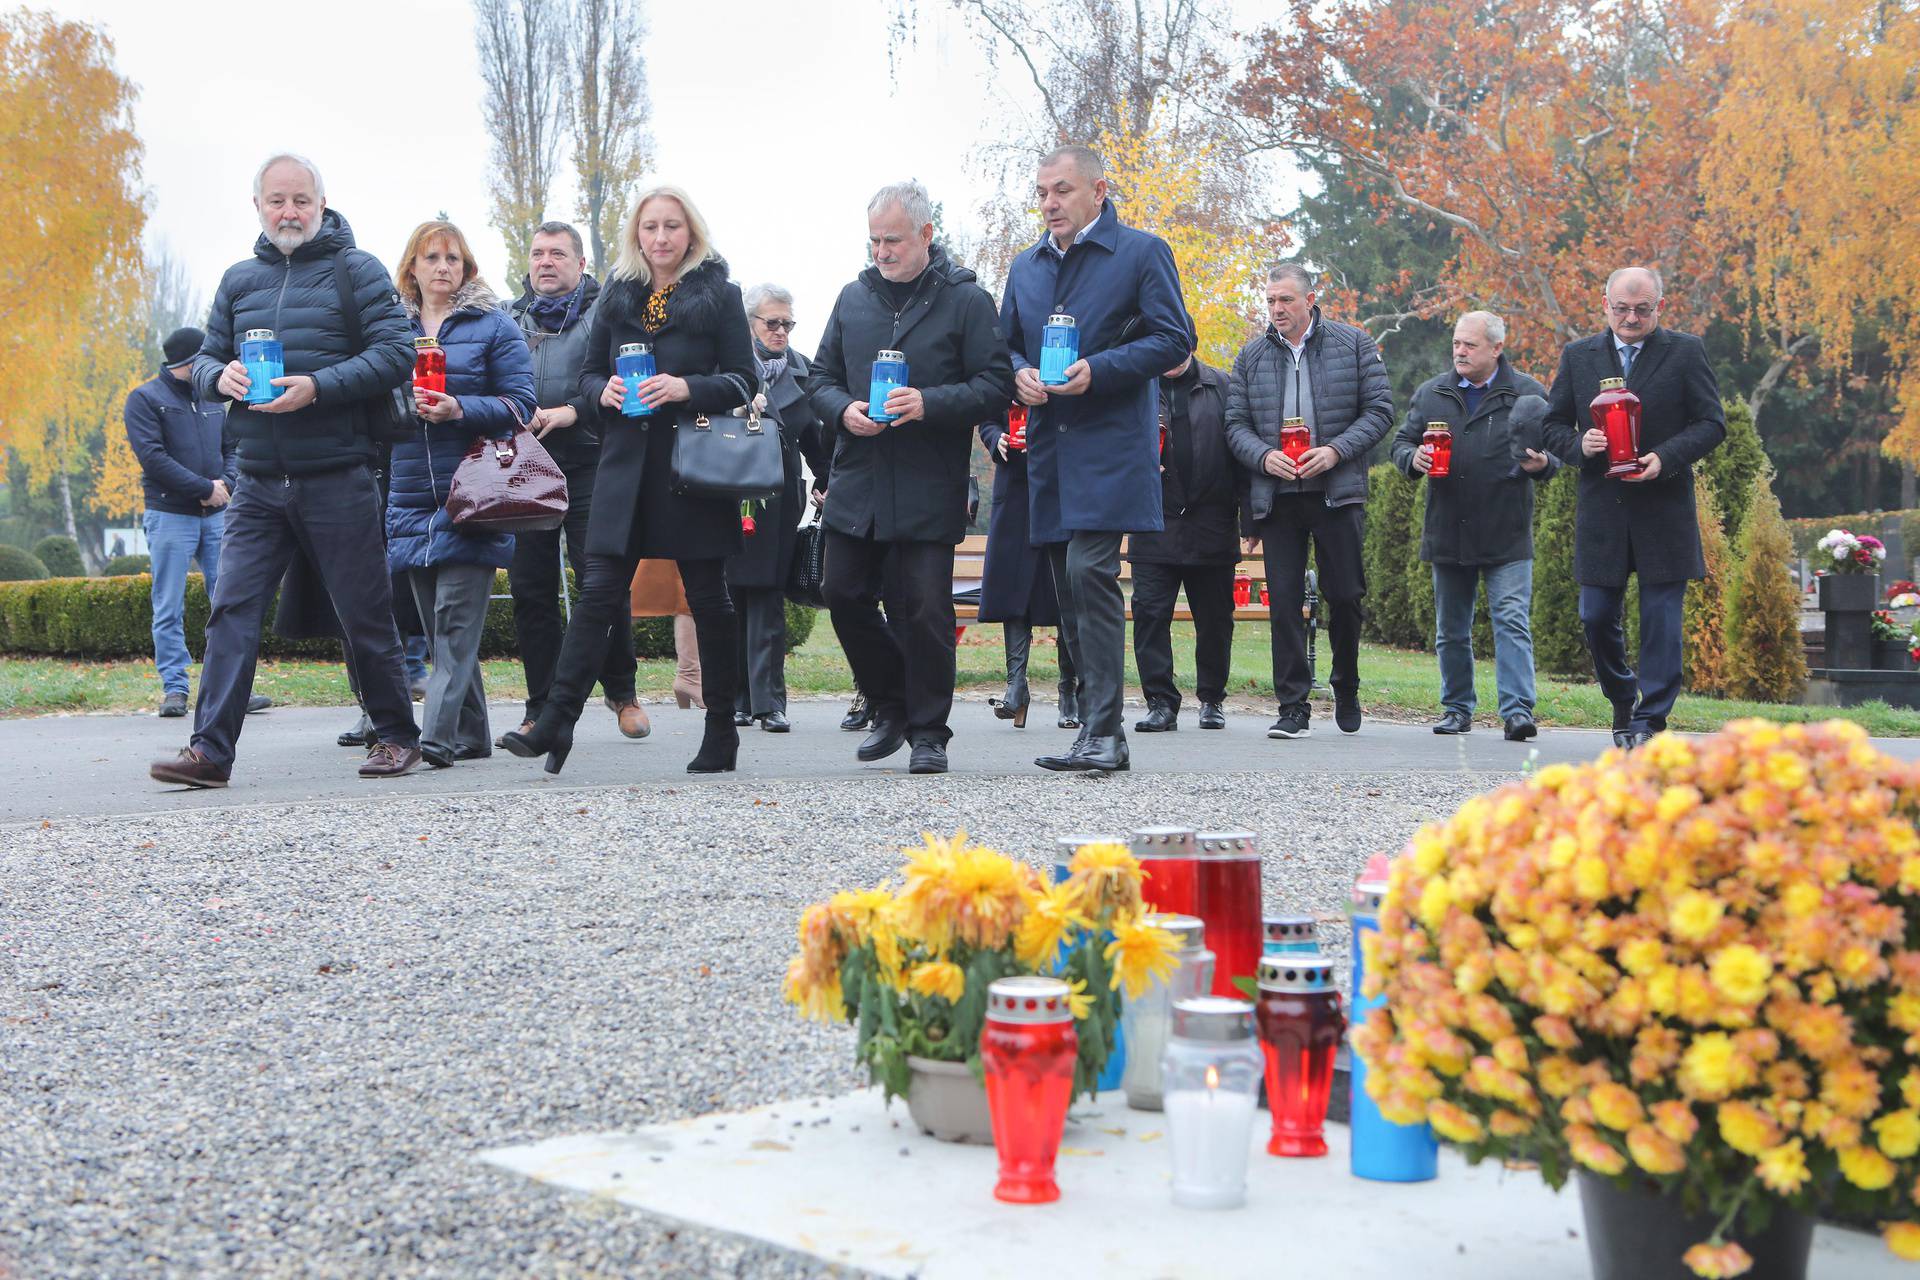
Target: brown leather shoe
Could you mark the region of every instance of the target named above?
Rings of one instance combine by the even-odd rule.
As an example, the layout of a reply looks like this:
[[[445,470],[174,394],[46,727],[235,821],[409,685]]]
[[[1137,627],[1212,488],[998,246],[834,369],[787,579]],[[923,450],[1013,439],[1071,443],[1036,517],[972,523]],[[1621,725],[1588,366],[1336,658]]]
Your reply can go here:
[[[224,788],[228,786],[231,768],[214,764],[193,747],[181,749],[176,756],[154,762],[150,767],[150,776],[156,781],[193,788]]]
[[[635,699],[617,703],[611,698],[604,699],[608,707],[616,713],[621,734],[630,739],[643,739],[651,733],[651,726],[645,711]]]
[[[358,768],[359,775],[364,778],[388,778],[401,776],[409,771],[423,759],[418,748],[402,746],[396,743],[381,741],[369,748],[366,761]]]

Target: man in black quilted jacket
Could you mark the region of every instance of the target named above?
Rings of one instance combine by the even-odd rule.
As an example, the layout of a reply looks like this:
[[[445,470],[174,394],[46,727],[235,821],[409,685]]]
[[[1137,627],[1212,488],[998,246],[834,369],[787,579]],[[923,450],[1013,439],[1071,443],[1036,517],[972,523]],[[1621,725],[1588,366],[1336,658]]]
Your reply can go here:
[[[1311,276],[1297,264],[1280,264],[1271,269],[1267,283],[1270,327],[1241,350],[1234,363],[1226,410],[1228,446],[1238,463],[1252,474],[1248,492],[1249,551],[1264,541],[1271,614],[1273,681],[1280,714],[1267,736],[1286,739],[1309,736],[1311,672],[1306,655],[1302,610],[1307,552],[1311,537],[1321,598],[1327,603],[1336,726],[1344,733],[1357,732],[1361,724],[1357,666],[1364,586],[1362,555],[1368,455],[1393,427],[1391,387],[1376,343],[1362,328],[1325,319],[1316,305]],[[1283,420],[1304,418],[1311,445],[1295,462],[1280,449]]]
[[[154,780],[192,787],[226,787],[253,682],[264,613],[297,547],[311,559],[332,601],[375,739],[359,772],[370,779],[404,774],[421,759],[386,567],[380,496],[369,465],[375,453],[368,420],[379,399],[411,376],[411,327],[386,271],[374,257],[357,249],[345,218],[327,207],[318,168],[301,156],[271,156],[256,174],[253,199],[263,229],[250,258],[228,269],[218,287],[194,369],[194,388],[203,399],[228,399],[228,432],[237,443],[240,479],[226,515],[221,572],[206,630],[206,654],[190,746],[149,768]],[[245,402],[252,381],[237,355],[247,331],[269,329],[283,346],[284,375],[270,380],[279,393],[259,404]],[[354,315],[345,314],[338,271],[343,267]]]

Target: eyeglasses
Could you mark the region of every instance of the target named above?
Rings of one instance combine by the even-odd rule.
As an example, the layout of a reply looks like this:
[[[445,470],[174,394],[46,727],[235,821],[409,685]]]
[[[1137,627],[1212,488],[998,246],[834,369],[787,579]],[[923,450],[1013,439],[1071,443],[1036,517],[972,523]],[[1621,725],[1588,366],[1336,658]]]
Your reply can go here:
[[[1657,311],[1657,304],[1641,304],[1630,306],[1619,304],[1609,304],[1608,310],[1616,318],[1624,319],[1630,316],[1642,319],[1651,318]]]
[[[797,327],[797,321],[790,319],[769,319],[758,316],[752,317],[771,330],[782,331],[790,331]]]

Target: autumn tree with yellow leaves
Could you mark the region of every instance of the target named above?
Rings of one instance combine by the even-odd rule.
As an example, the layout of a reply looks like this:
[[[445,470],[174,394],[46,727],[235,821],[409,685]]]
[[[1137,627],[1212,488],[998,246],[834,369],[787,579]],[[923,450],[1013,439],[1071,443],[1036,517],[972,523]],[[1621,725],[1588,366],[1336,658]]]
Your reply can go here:
[[[92,26],[25,10],[0,16],[0,165],[8,178],[0,187],[0,383],[8,392],[0,407],[0,443],[18,458],[33,489],[56,491],[68,533],[90,551],[77,526],[82,512],[73,482],[93,474],[107,428],[118,429],[120,401],[139,376],[144,290],[140,239],[146,217],[139,184],[142,149],[132,126],[133,86],[114,69],[112,42]]]

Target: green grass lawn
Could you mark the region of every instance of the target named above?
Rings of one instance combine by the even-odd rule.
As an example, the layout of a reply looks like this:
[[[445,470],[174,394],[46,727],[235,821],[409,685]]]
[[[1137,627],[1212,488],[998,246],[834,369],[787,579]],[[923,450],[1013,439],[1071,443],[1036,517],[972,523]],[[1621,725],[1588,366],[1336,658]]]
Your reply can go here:
[[[15,717],[61,712],[130,712],[157,707],[160,686],[151,665],[144,662],[76,662],[48,659],[0,658],[0,715]],[[1370,714],[1418,722],[1437,715],[1437,670],[1431,654],[1368,645],[1361,652],[1362,703]],[[1920,736],[1920,713],[1873,703],[1845,710],[1752,703],[1682,696],[1669,723],[1682,731],[1710,731],[1733,719],[1755,715],[1777,720],[1851,719],[1878,736]],[[303,661],[261,662],[255,689],[286,705],[345,705],[351,700],[342,668],[336,663]],[[794,694],[845,695],[851,691],[851,677],[831,628],[823,616],[807,643],[788,658],[788,684]],[[1596,684],[1545,675],[1539,680],[1537,717],[1545,725],[1606,728],[1611,710]],[[1271,704],[1270,658],[1265,625],[1242,624],[1236,628],[1229,698]],[[958,686],[983,692],[997,688],[1005,678],[999,625],[968,626],[958,650]],[[1030,676],[1037,696],[1050,701],[1057,674],[1052,630],[1036,634]],[[484,663],[486,688],[494,700],[524,697],[523,673],[515,660]],[[641,661],[638,676],[642,697],[669,697],[673,672],[670,660]],[[1192,707],[1192,624],[1175,623],[1174,643],[1178,675]],[[1497,703],[1490,660],[1475,664],[1480,721],[1492,726]],[[1317,675],[1325,680],[1328,660],[1322,636]],[[1129,680],[1138,683],[1129,653]]]

